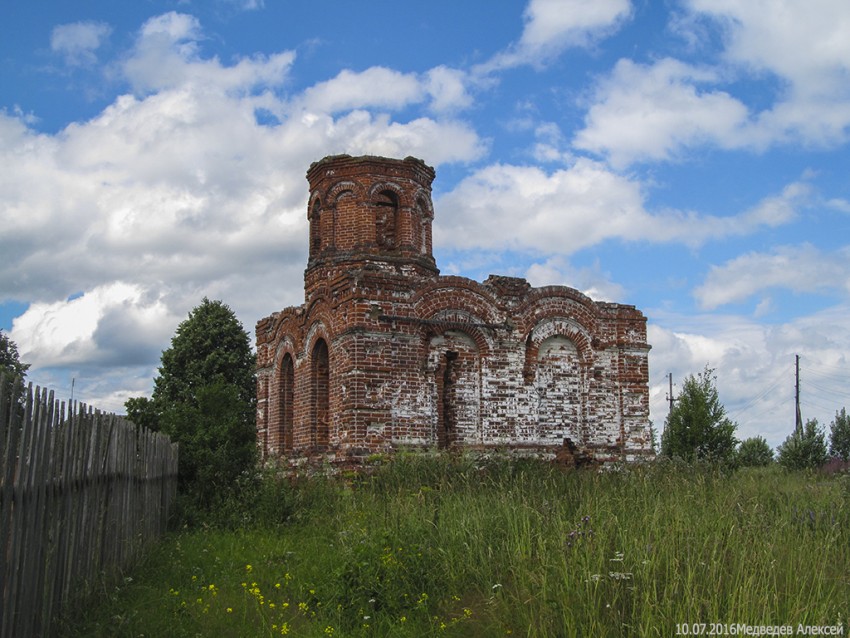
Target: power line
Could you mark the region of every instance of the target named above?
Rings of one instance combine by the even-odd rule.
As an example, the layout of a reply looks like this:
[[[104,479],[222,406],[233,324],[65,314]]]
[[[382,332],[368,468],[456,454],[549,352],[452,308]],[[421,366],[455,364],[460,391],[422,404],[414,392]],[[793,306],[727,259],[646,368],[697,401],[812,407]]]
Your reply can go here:
[[[827,395],[831,395],[840,399],[846,399],[849,397],[845,391],[837,390],[832,388],[828,388],[810,381],[806,385],[810,386],[819,392]]]
[[[762,399],[770,393],[777,389],[780,384],[785,381],[786,370],[781,370],[776,376],[771,384],[755,397],[748,402],[743,406],[737,409],[729,415],[729,419],[736,420],[749,409],[757,404]]]
[[[809,359],[808,357],[804,357],[803,361],[807,364],[811,364],[818,368],[825,368],[836,372],[845,374],[850,373],[850,363],[845,362],[840,365],[825,363],[818,360]]]
[[[806,408],[807,412],[812,412],[816,411],[819,412],[821,417],[830,418],[839,410],[834,403],[826,404],[820,401],[813,400],[809,399],[802,404]]]
[[[850,370],[839,374],[830,374],[810,368],[804,368],[804,372],[808,375],[821,379],[831,381],[838,383],[845,382],[850,374]]]

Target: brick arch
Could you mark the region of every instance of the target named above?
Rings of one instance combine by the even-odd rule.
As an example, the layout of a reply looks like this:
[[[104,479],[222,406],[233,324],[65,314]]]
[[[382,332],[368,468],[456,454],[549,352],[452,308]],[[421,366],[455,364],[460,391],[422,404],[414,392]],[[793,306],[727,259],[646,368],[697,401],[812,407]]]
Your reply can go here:
[[[369,203],[374,203],[375,199],[383,192],[389,191],[395,194],[398,200],[399,208],[412,206],[412,202],[407,191],[397,183],[389,181],[382,181],[374,184],[369,188],[368,195],[368,199]]]
[[[563,285],[550,285],[537,288],[533,288],[527,298],[525,305],[534,305],[547,298],[560,298],[567,299],[588,308],[591,312],[596,313],[597,311],[596,303],[589,297],[577,289]]]
[[[273,335],[274,342],[276,343],[274,356],[277,356],[277,351],[280,347],[282,341],[288,337],[292,338],[296,343],[297,348],[297,334],[300,330],[300,318],[297,313],[298,309],[290,307],[279,313],[275,319],[274,323],[271,328]]]
[[[418,291],[412,300],[417,316],[424,319],[434,318],[440,313],[448,311],[465,312],[475,323],[501,324],[502,317],[498,310],[492,293],[477,282],[472,281],[465,278],[452,276],[442,276],[438,282],[425,286]]]
[[[560,336],[567,339],[575,345],[581,364],[586,367],[590,365],[594,359],[591,338],[584,327],[573,319],[562,317],[551,317],[542,319],[528,332],[525,341],[525,360],[523,370],[523,378],[526,383],[530,383],[533,378],[535,367],[539,357],[540,345],[549,338]]]
[[[481,318],[464,309],[467,304],[454,291],[453,302],[443,301],[437,306],[430,306],[431,313],[421,318],[428,320],[422,333],[422,341],[424,380],[432,401],[432,413],[434,417],[434,442],[442,448],[458,445],[477,444],[481,442],[482,374],[484,363],[495,348],[495,341],[486,329],[469,324],[484,323]]]
[[[274,356],[274,368],[276,371],[285,353],[290,353],[294,358],[298,358],[299,344],[298,335],[293,331],[289,331],[277,336],[277,341]]]
[[[517,309],[516,314],[520,330],[524,333],[529,333],[546,320],[556,319],[560,317],[571,317],[580,325],[582,330],[588,334],[596,335],[600,321],[599,309],[596,303],[578,290],[565,286],[548,286],[531,290]]]
[[[422,209],[431,220],[434,216],[433,202],[432,201],[430,192],[422,188],[418,188],[412,196],[413,205],[416,206],[421,202],[423,204]]]
[[[362,185],[356,182],[348,180],[343,180],[334,183],[325,191],[325,200],[333,205],[335,205],[341,194],[347,191],[351,191],[356,199],[361,200],[365,198],[365,193]]]
[[[315,208],[316,203],[318,202],[320,210],[322,206],[324,199],[321,194],[317,192],[313,192],[310,196],[308,202],[307,209],[308,221]]]
[[[317,340],[324,339],[330,349],[332,341],[328,327],[327,328],[325,313],[316,313],[318,316],[311,321],[309,328],[305,331],[305,335],[302,344],[302,354],[308,360]],[[320,301],[316,305],[323,305]]]
[[[451,308],[439,312],[427,318],[428,320],[446,322],[441,324],[428,324],[426,330],[422,332],[426,345],[435,337],[444,335],[448,332],[456,332],[465,334],[475,345],[479,357],[488,357],[495,346],[493,339],[485,334],[485,329],[465,324],[470,323],[482,323],[479,319],[462,310]]]

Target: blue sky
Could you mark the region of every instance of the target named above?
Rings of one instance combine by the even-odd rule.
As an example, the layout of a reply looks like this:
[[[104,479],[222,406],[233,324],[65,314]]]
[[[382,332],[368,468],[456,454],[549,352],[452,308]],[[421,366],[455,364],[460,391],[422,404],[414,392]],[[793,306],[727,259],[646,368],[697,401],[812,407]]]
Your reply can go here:
[[[302,300],[306,245],[306,170],[311,162],[338,153],[420,157],[435,168],[435,255],[442,272],[482,280],[492,273],[527,277],[533,285],[565,284],[599,299],[635,304],[649,319],[652,419],[659,429],[666,414],[667,373],[677,383],[708,365],[716,370],[721,399],[739,425],[738,438],[761,435],[776,446],[793,428],[794,354],[801,355],[803,415],[827,425],[848,398],[850,328],[850,5],[843,0],[632,0],[433,1],[429,3],[249,0],[110,2],[12,3],[0,27],[0,328],[9,333],[32,368],[29,379],[70,395],[107,409],[121,410],[126,397],[149,394],[160,356],[181,320],[205,296],[228,302],[251,334],[257,319]]]

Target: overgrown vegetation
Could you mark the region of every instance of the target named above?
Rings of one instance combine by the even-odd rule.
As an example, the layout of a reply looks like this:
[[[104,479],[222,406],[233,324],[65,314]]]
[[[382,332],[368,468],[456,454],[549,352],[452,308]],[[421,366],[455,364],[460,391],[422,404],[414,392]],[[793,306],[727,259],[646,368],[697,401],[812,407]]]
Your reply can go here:
[[[720,473],[708,465],[668,462],[605,472],[565,472],[547,464],[466,457],[403,457],[379,465],[371,475],[287,481],[272,474],[241,478],[237,495],[205,526],[173,534],[121,588],[104,590],[101,605],[67,621],[69,636],[527,636],[670,636],[683,622],[830,625],[846,622],[850,585],[850,480],[847,476],[789,473],[776,466]]]

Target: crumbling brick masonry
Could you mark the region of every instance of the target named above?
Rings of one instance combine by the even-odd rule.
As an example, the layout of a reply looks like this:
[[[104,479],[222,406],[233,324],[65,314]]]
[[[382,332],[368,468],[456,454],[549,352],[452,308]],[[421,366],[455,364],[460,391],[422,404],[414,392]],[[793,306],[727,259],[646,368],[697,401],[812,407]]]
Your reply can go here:
[[[258,435],[265,458],[349,463],[376,453],[415,448],[505,449],[553,454],[579,450],[599,461],[633,460],[650,455],[647,318],[632,306],[594,301],[572,288],[561,286],[532,288],[524,279],[492,275],[483,283],[455,276],[440,276],[432,254],[432,168],[415,158],[395,158],[330,156],[309,167],[309,258],[305,275],[305,302],[258,321],[256,329],[258,365]]]

